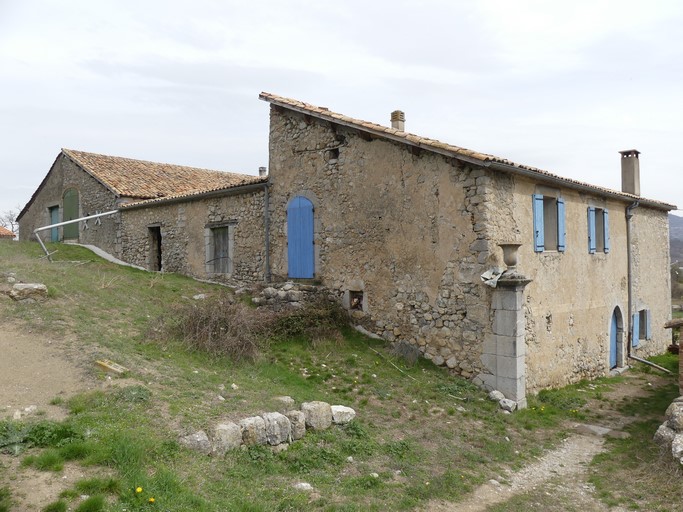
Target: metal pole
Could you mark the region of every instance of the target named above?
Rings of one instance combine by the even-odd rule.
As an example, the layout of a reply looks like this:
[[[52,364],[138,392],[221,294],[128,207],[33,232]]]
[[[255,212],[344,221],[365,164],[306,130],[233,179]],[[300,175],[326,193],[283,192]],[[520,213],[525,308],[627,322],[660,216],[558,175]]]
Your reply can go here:
[[[36,228],[33,233],[34,233],[45,253],[49,261],[52,262],[51,256],[44,244],[42,240],[38,234],[38,232],[75,223],[82,221],[110,215],[114,214],[119,212],[119,210],[114,210],[106,212],[71,220]]]

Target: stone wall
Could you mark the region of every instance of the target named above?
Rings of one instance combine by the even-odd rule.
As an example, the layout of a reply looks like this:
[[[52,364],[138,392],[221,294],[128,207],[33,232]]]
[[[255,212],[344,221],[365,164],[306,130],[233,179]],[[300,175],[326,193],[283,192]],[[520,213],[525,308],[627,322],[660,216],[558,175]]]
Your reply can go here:
[[[640,340],[638,347],[634,348],[633,353],[639,357],[648,357],[652,355],[663,353],[671,342],[671,331],[664,328],[664,324],[671,319],[671,293],[668,213],[638,206],[633,212],[631,237],[633,242],[633,304],[634,312],[644,309],[651,310],[652,336],[650,340]]]
[[[480,282],[480,274],[497,260],[487,229],[489,217],[488,203],[496,197],[489,171],[432,153],[409,149],[406,145],[369,137],[352,130],[274,107],[271,111],[270,153],[272,270],[275,277],[285,280],[288,274],[286,205],[294,196],[301,195],[312,201],[315,209],[315,279],[346,298],[347,305],[354,296],[362,307],[353,312],[366,328],[390,341],[405,341],[420,347],[425,356],[438,364],[446,364],[467,378],[481,372],[481,343],[491,328],[489,308],[491,290]]]
[[[74,188],[79,192],[79,218],[116,209],[116,198],[114,194],[62,153],[59,154],[40,189],[36,193],[34,200],[20,220],[20,240],[35,240],[34,229],[51,223],[48,208],[59,205],[59,222],[63,222],[63,196],[65,189]],[[117,214],[97,219],[79,223],[79,243],[95,245],[112,254],[119,256],[119,226],[120,218]],[[50,241],[50,230],[41,232],[41,238],[45,241]],[[58,228],[60,241],[63,239],[63,228]]]
[[[265,280],[265,252],[264,191],[258,191],[191,200],[180,203],[153,203],[140,207],[130,207],[122,209],[122,260],[150,269],[150,226],[159,226],[161,233],[161,269],[166,272],[173,272],[235,284],[261,282]],[[207,225],[231,225],[232,243],[232,272],[228,274],[217,274],[207,271],[207,260],[206,235]]]

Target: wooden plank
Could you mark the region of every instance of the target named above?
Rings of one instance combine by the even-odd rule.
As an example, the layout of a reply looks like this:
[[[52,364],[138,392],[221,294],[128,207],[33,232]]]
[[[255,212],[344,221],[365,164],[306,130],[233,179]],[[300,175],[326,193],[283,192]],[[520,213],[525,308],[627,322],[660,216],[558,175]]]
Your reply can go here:
[[[99,367],[105,371],[115,373],[120,375],[130,370],[120,365],[109,360],[97,360],[96,363]]]

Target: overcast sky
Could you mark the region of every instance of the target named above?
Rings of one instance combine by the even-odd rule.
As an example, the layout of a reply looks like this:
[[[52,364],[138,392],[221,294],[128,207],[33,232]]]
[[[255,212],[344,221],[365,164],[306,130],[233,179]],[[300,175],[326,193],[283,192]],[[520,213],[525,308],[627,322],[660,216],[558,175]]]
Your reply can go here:
[[[104,154],[253,174],[268,163],[268,104],[258,100],[259,92],[266,91],[326,107],[349,116],[388,125],[391,110],[405,110],[407,131],[606,187],[620,189],[619,150],[635,148],[641,151],[641,191],[644,196],[683,206],[683,159],[676,156],[683,147],[683,1],[561,1],[502,0],[424,1],[318,0],[241,2],[221,0],[0,0],[0,212],[26,203],[63,147]]]

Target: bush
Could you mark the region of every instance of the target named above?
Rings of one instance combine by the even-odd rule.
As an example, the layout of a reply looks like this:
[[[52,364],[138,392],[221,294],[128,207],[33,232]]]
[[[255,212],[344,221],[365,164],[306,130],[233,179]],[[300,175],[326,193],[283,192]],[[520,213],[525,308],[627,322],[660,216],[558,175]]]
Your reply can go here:
[[[189,349],[201,351],[214,355],[226,356],[236,361],[245,360],[254,361],[271,340],[303,338],[313,342],[323,339],[338,337],[341,329],[348,325],[348,317],[346,311],[337,303],[325,300],[314,304],[307,304],[302,308],[276,312],[263,308],[254,308],[235,300],[228,292],[201,301],[187,302],[175,305],[159,322],[158,327],[153,330],[153,337],[162,339],[167,337],[180,341]]]

